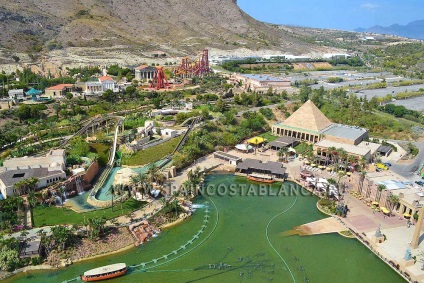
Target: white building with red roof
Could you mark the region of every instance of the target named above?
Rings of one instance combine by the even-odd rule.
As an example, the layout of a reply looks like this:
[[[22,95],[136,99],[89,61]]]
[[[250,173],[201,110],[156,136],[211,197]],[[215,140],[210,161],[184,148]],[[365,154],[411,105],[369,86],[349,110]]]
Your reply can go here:
[[[106,91],[107,90],[113,90],[111,91],[116,92],[120,91],[116,83],[112,77],[108,76],[102,76],[98,78],[93,78],[87,81],[85,85],[86,85],[85,90],[86,94],[100,94]]]

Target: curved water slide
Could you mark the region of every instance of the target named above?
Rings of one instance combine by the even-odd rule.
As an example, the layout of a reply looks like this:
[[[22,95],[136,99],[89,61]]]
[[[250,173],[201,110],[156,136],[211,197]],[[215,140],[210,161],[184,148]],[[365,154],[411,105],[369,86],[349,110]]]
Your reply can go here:
[[[94,197],[97,193],[98,190],[102,188],[104,184],[112,170],[114,166],[116,151],[118,139],[119,129],[122,125],[124,121],[124,117],[116,117],[119,118],[119,119],[115,129],[113,144],[110,151],[109,159],[107,165],[105,169],[102,173],[98,180],[94,185],[92,190],[89,196]]]

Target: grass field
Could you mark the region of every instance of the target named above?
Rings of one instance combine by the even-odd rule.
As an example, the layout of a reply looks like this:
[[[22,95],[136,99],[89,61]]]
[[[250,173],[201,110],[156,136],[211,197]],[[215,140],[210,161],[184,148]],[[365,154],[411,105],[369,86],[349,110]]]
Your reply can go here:
[[[148,148],[144,150],[141,150],[129,157],[123,157],[122,162],[123,165],[132,166],[138,166],[145,165],[150,163],[155,162],[163,158],[172,152],[178,144],[182,138],[182,136],[180,136],[164,143],[159,145]]]
[[[50,226],[54,225],[65,224],[74,224],[81,225],[90,218],[100,217],[105,216],[108,220],[122,215],[128,214],[127,213],[138,209],[144,206],[146,202],[135,200],[131,198],[122,204],[122,211],[121,209],[121,205],[119,202],[115,203],[113,210],[109,208],[81,213],[74,212],[74,211],[65,207],[63,208],[54,206],[50,207],[37,206],[33,211],[34,217],[34,227]]]
[[[259,135],[259,136],[264,138],[268,141],[266,142],[271,142],[277,139],[278,137],[279,136],[275,136],[270,133],[272,132],[266,132]]]

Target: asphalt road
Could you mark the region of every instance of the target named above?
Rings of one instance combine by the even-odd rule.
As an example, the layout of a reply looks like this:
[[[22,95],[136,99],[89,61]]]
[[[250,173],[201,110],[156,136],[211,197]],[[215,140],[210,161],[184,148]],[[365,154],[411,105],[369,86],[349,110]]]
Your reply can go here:
[[[415,173],[420,167],[421,165],[424,161],[424,142],[415,142],[417,143],[412,143],[419,148],[419,153],[411,164],[404,164],[392,163],[390,170],[402,176],[403,177],[412,181],[419,180],[421,179],[421,177]]]

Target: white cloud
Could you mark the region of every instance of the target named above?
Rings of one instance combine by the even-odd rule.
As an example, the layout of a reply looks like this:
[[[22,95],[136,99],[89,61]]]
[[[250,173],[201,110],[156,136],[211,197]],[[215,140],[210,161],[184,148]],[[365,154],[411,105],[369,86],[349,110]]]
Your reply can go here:
[[[379,5],[371,3],[364,3],[363,5],[362,3],[360,7],[364,9],[374,9],[379,7]]]

